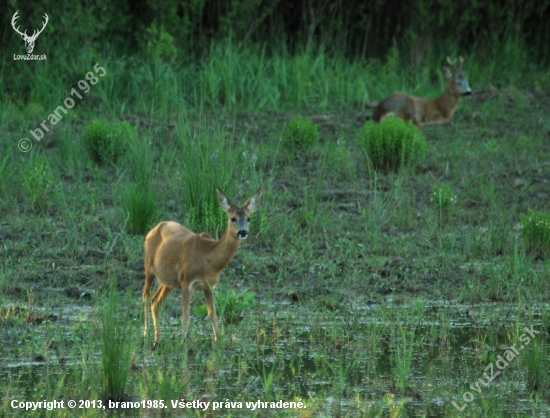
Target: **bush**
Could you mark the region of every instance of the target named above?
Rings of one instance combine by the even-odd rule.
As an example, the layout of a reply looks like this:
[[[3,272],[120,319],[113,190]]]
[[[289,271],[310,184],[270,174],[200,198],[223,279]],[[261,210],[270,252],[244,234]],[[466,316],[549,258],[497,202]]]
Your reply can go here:
[[[39,155],[30,161],[25,168],[23,179],[24,190],[26,196],[32,205],[44,206],[50,191],[53,189],[54,183],[54,176],[49,165],[48,159],[44,156]]]
[[[397,171],[403,167],[412,165],[420,159],[426,148],[426,144],[425,137],[411,121],[406,122],[390,114],[380,123],[371,120],[367,121],[359,133],[357,138],[358,144],[364,156],[374,169],[385,171]]]
[[[310,151],[318,142],[319,135],[318,130],[318,125],[307,119],[305,119],[298,115],[285,126],[283,133],[283,145],[289,149],[302,152]]]
[[[538,258],[546,259],[550,253],[550,214],[534,211],[529,211],[528,215],[520,214],[521,229],[525,247],[527,252]]]
[[[147,54],[150,60],[154,61],[159,59],[166,62],[173,62],[177,55],[177,49],[174,38],[170,33],[166,31],[163,25],[158,26],[157,24],[154,24],[146,30],[147,43],[146,48]]]
[[[105,120],[98,120],[85,127],[85,144],[93,160],[97,162],[107,162],[116,163],[119,157],[123,155],[129,142],[135,139],[137,136],[135,129],[129,122],[119,122],[115,121],[111,123]]]
[[[434,208],[437,212],[440,220],[445,220],[449,216],[456,201],[457,197],[450,186],[445,184],[440,184],[434,188],[430,199]]]

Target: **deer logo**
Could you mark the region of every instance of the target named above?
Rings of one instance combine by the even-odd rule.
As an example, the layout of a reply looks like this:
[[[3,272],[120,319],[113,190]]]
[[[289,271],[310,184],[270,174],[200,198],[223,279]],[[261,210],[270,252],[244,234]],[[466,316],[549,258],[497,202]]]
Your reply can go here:
[[[16,20],[19,16],[18,15],[18,11],[16,11],[12,18],[11,24],[13,28],[22,38],[25,43],[25,47],[28,54],[32,53],[34,48],[36,39],[45,28],[49,20],[48,16],[45,12],[44,17],[43,27],[39,30],[34,30],[32,35],[30,36],[26,34],[27,29],[23,33],[19,31],[19,27],[16,27]]]

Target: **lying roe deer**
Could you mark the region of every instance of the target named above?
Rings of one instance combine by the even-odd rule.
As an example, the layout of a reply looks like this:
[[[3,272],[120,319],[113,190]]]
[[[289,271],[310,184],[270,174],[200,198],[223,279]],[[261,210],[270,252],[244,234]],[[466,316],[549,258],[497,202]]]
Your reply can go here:
[[[447,61],[454,69],[454,73],[447,67],[441,67],[446,80],[446,85],[444,93],[439,98],[429,99],[411,96],[403,93],[394,93],[378,104],[373,113],[373,119],[378,123],[390,114],[394,114],[398,117],[405,120],[412,120],[419,128],[423,127],[426,123],[447,123],[455,111],[460,97],[464,95],[470,95],[472,92],[467,80],[462,72],[463,58],[459,57],[459,64],[455,66],[456,60],[452,61],[447,56]]]
[[[154,276],[158,280],[159,286],[151,301],[151,306],[155,337],[153,347],[158,345],[160,330],[158,315],[159,306],[169,293],[176,288],[181,288],[183,338],[185,338],[190,321],[190,302],[195,291],[202,290],[205,296],[208,315],[212,323],[215,341],[219,339],[216,310],[213,291],[221,271],[229,264],[241,243],[248,235],[250,214],[257,210],[261,201],[262,192],[261,188],[241,206],[237,206],[216,187],[218,202],[229,218],[227,228],[221,239],[216,241],[207,233],[195,234],[178,223],[171,221],[161,222],[148,233],[145,239],[145,283],[142,298],[145,315],[144,337],[147,333],[149,312],[148,300]]]

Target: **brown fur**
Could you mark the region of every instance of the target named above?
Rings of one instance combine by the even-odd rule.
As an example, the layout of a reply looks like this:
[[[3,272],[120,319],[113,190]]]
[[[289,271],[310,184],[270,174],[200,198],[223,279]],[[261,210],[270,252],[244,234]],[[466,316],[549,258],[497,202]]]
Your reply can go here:
[[[207,233],[196,234],[176,222],[171,221],[161,222],[148,233],[145,239],[145,283],[142,298],[145,314],[144,336],[147,334],[149,311],[148,301],[153,278],[157,278],[159,286],[151,301],[151,308],[155,333],[155,347],[160,339],[160,326],[158,322],[158,308],[166,296],[174,289],[180,288],[182,293],[182,319],[183,335],[185,339],[190,320],[190,302],[195,291],[200,290],[204,292],[209,317],[212,323],[215,341],[219,337],[216,311],[213,292],[221,271],[230,263],[242,240],[241,235],[248,236],[249,215],[256,210],[261,200],[262,190],[260,189],[240,207],[233,204],[218,187],[217,191],[219,204],[227,213],[229,218],[227,228],[221,239],[216,241]]]
[[[379,103],[373,113],[373,120],[380,123],[388,114],[394,114],[398,117],[406,121],[411,120],[420,128],[427,123],[444,123],[448,122],[454,113],[457,107],[459,99],[464,95],[471,94],[471,90],[462,72],[462,67],[463,59],[460,58],[459,65],[455,66],[456,59],[453,63],[448,57],[448,62],[452,65],[455,71],[454,75],[449,68],[443,66],[442,70],[447,81],[444,93],[439,97],[431,99],[422,98],[408,95],[404,93],[394,93]]]

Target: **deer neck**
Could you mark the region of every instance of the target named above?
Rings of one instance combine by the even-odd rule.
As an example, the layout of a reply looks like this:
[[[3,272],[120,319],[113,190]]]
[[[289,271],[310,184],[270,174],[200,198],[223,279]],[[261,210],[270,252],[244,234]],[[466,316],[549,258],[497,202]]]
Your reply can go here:
[[[229,229],[227,229],[221,239],[215,242],[211,250],[211,254],[214,261],[215,259],[214,266],[215,268],[220,271],[224,269],[227,266],[234,256],[241,243],[241,239],[240,239],[232,234]]]
[[[438,103],[438,107],[443,117],[446,119],[450,118],[456,109],[460,96],[458,96],[452,92],[449,88],[446,88],[443,94],[439,97],[434,100]]]

